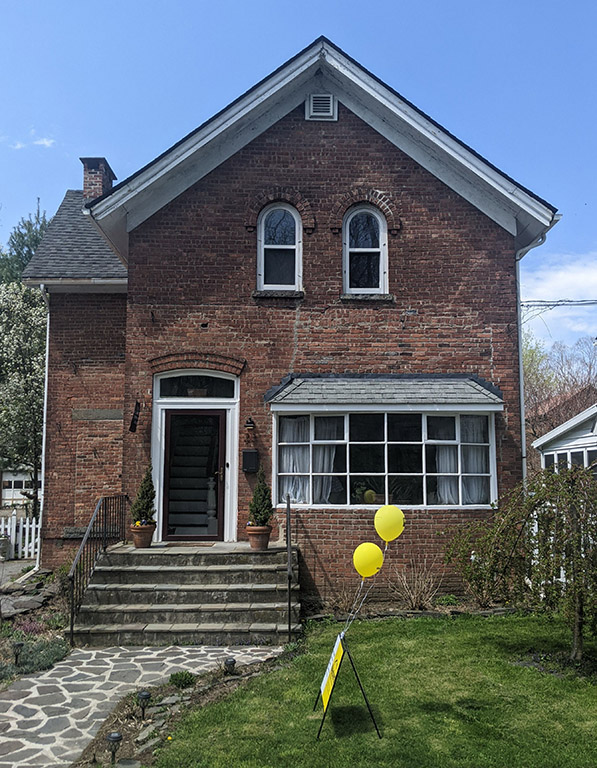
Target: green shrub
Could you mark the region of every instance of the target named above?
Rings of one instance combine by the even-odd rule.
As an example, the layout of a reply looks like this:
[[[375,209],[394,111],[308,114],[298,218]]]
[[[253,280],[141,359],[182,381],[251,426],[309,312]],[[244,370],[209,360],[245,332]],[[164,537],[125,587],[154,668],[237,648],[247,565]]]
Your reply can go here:
[[[170,683],[180,689],[188,688],[194,685],[196,680],[197,676],[190,672],[185,670],[177,672],[171,674],[169,680]]]
[[[7,679],[18,675],[29,674],[50,668],[56,663],[66,657],[69,651],[69,645],[62,639],[54,639],[49,641],[45,640],[29,643],[25,642],[19,657],[19,663],[17,667],[14,663],[0,663],[0,680]]]

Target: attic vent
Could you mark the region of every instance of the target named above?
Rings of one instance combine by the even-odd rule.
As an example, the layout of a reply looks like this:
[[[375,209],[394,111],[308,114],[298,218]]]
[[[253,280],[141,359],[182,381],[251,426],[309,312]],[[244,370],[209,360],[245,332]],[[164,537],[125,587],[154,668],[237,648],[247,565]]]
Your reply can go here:
[[[305,104],[305,120],[337,120],[337,101],[333,94],[310,94]]]

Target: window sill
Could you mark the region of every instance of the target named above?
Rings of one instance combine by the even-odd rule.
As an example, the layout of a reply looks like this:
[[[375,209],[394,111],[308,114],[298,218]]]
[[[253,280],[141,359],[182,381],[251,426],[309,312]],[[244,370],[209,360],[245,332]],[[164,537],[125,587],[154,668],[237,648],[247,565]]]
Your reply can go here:
[[[371,302],[391,304],[395,304],[395,296],[392,294],[358,294],[347,293],[341,294],[340,299],[343,302]]]
[[[288,290],[255,290],[252,294],[252,299],[274,299],[278,298],[287,299],[304,299],[304,291]]]

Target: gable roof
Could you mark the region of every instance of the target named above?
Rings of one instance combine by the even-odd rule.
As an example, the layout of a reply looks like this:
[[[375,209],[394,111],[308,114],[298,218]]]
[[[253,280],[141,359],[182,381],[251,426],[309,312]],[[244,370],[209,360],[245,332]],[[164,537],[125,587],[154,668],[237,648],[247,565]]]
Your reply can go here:
[[[88,203],[86,208],[121,256],[126,259],[128,251],[128,233],[299,105],[313,92],[329,92],[396,146],[513,235],[518,250],[532,246],[558,219],[555,208],[502,172],[383,82],[365,69],[325,37],[321,37],[157,158],[101,197]]]
[[[541,450],[550,443],[568,432],[572,431],[577,427],[590,420],[594,422],[597,416],[597,404],[594,404],[583,411],[536,440],[532,443],[532,447]],[[591,425],[591,433],[595,427]]]
[[[480,410],[487,411],[504,409],[502,393],[492,385],[472,375],[416,374],[357,374],[338,376],[334,374],[291,374],[278,386],[268,391],[265,396],[265,401],[270,403],[274,410],[290,409],[308,405],[315,408],[325,408],[361,405],[365,407],[378,406],[382,409],[395,406],[403,410],[427,408],[431,410]]]
[[[101,287],[126,282],[127,269],[88,216],[83,213],[83,192],[79,190],[68,190],[62,202],[50,223],[35,253],[23,272],[23,279],[28,285],[50,284],[55,291],[61,285],[65,287],[75,281],[80,287],[82,280],[97,289]]]

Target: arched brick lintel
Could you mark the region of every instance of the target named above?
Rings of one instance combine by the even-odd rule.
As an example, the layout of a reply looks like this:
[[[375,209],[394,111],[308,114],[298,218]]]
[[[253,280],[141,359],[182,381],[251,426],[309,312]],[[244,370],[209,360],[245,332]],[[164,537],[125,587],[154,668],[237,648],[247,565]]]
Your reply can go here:
[[[264,190],[253,198],[248,205],[245,215],[245,228],[249,231],[254,231],[257,226],[257,222],[259,214],[266,205],[277,202],[284,202],[293,206],[298,212],[301,218],[303,229],[307,234],[311,234],[314,230],[316,225],[315,218],[309,201],[296,188],[278,186]]]
[[[331,212],[329,225],[332,232],[337,233],[341,232],[343,219],[347,211],[353,206],[364,203],[368,203],[378,208],[386,218],[389,233],[393,235],[397,234],[401,227],[401,223],[396,204],[391,193],[369,188],[354,188],[342,196],[336,203]]]
[[[242,358],[235,358],[217,354],[196,352],[188,352],[186,353],[174,353],[154,358],[149,361],[152,373],[157,374],[179,369],[198,369],[218,371],[231,374],[239,377],[246,364],[246,360]]]

